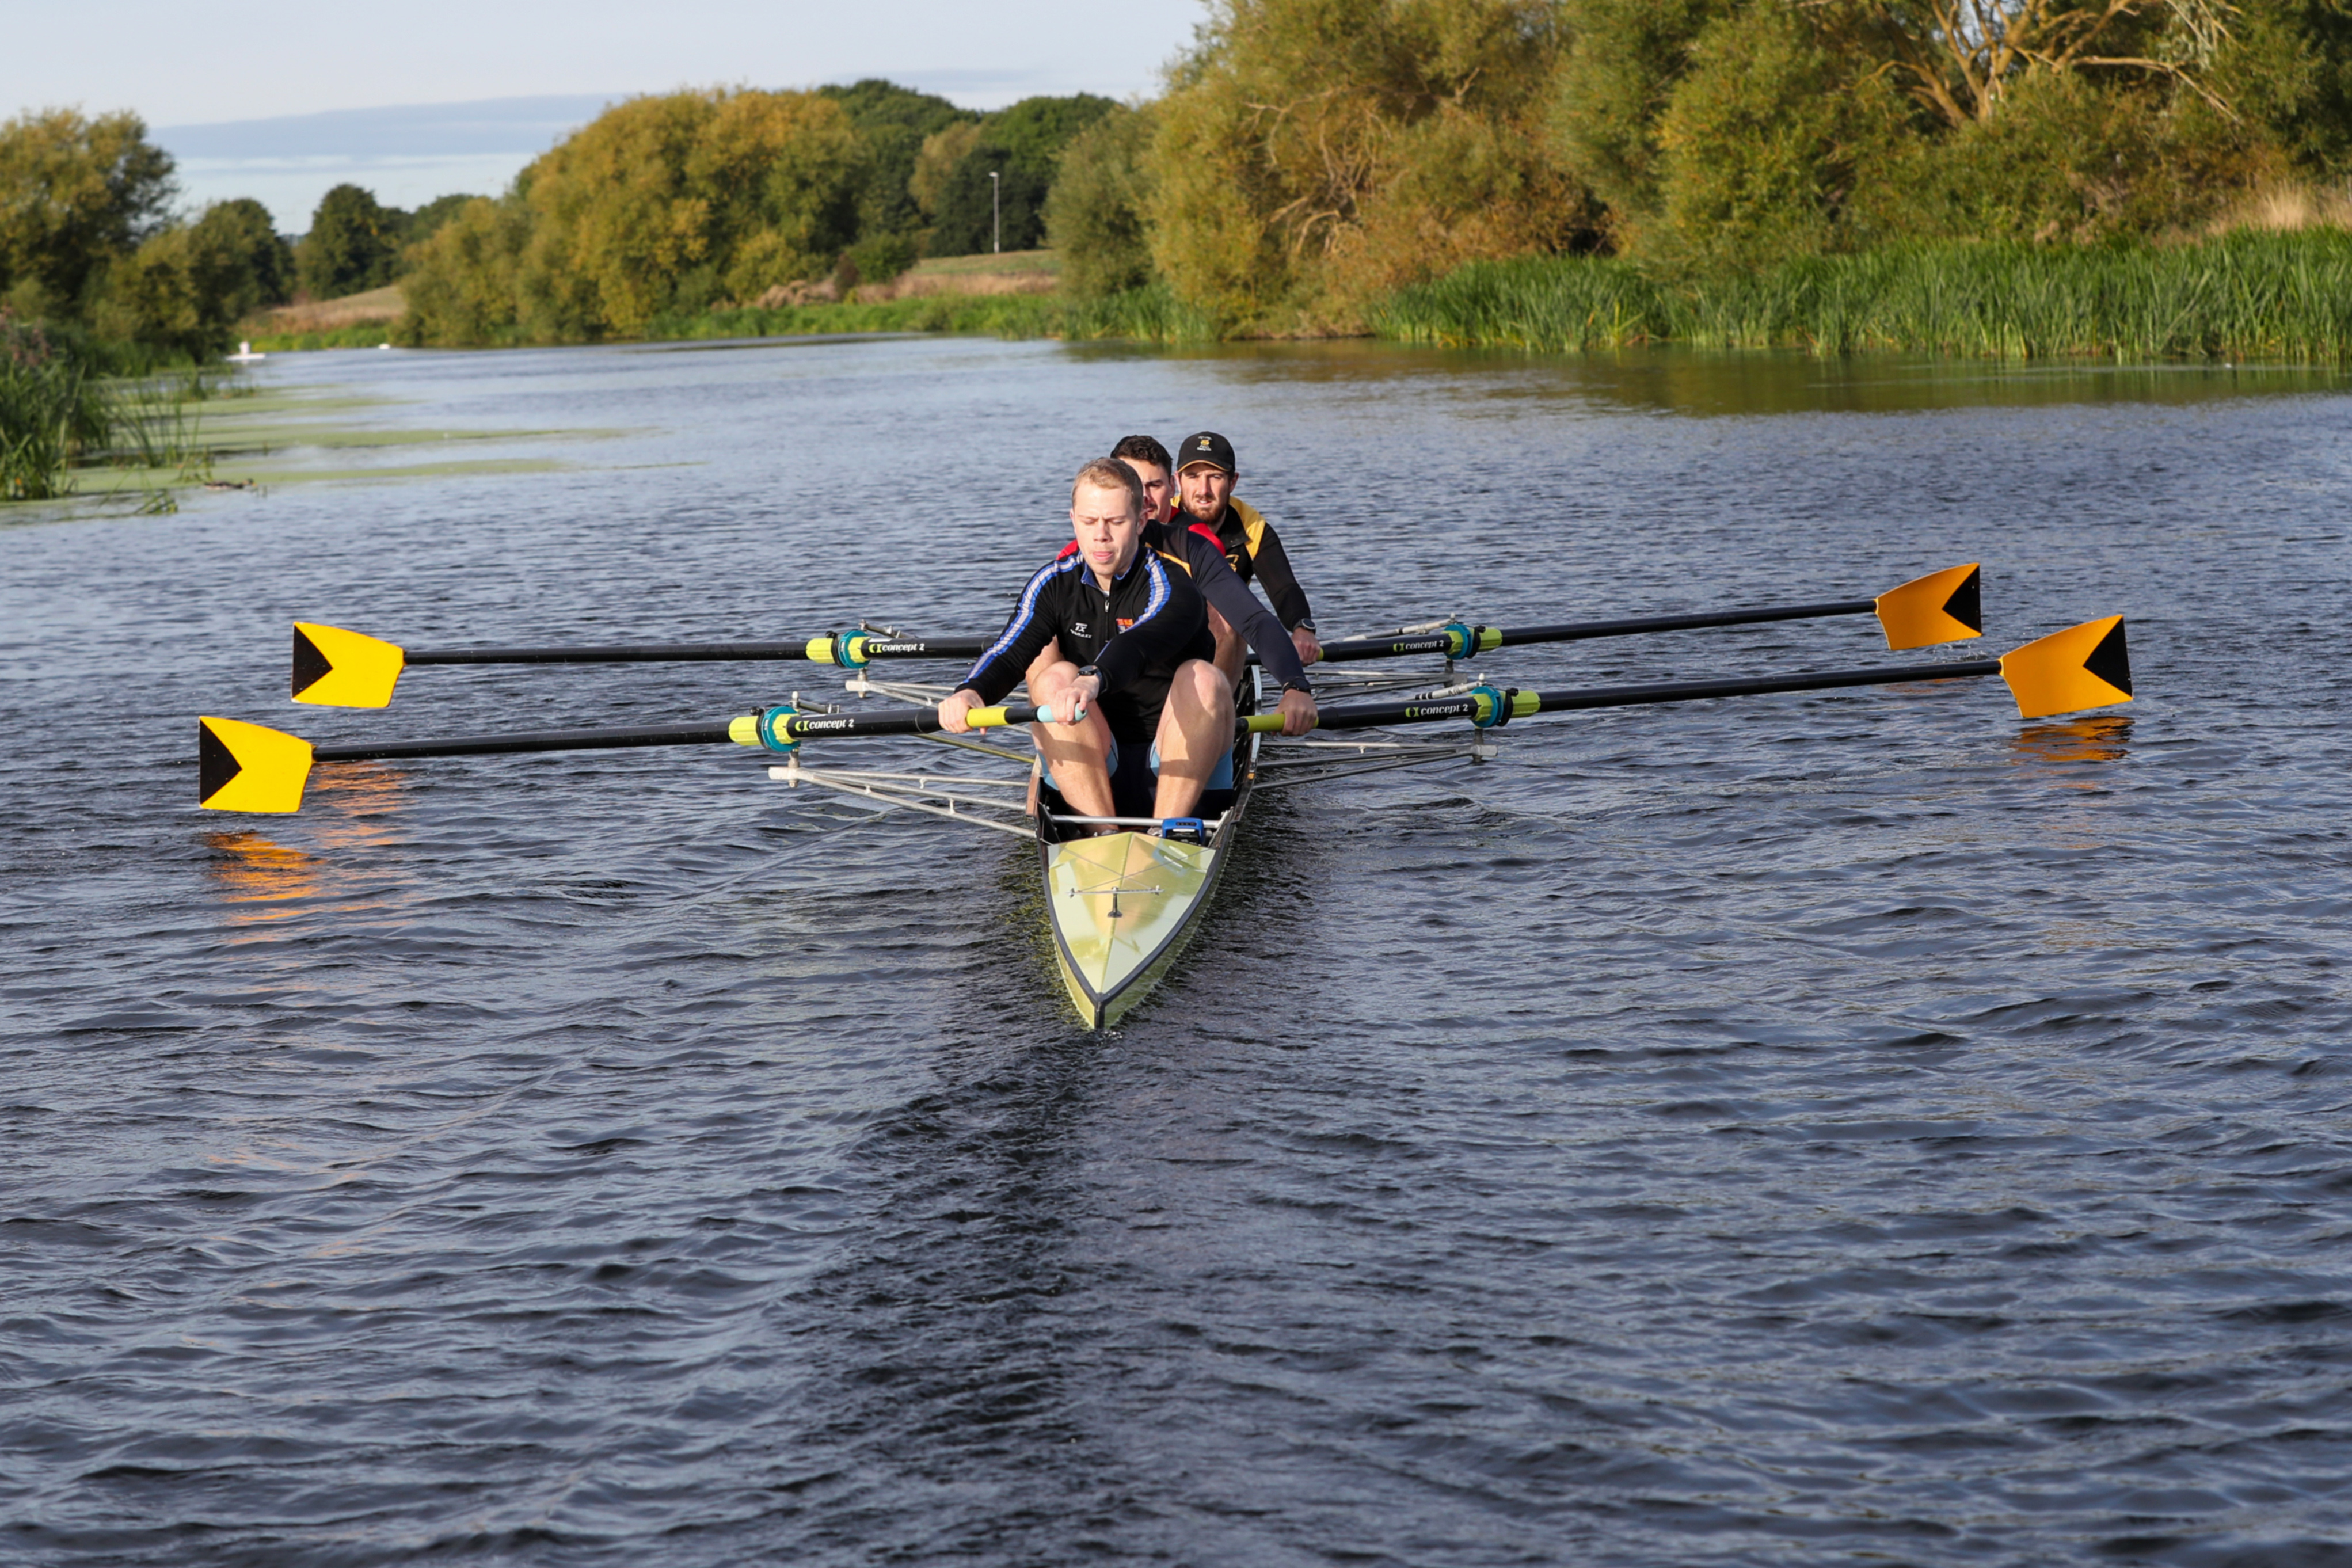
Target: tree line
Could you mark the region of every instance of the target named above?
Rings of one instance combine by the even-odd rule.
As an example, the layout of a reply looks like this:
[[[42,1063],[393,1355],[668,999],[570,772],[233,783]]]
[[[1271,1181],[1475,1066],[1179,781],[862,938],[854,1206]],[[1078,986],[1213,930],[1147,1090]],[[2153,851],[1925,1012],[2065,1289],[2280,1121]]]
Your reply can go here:
[[[340,187],[290,253],[257,203],[225,203],[186,221],[169,216],[170,163],[131,116],[26,115],[0,129],[0,301],[16,314],[201,352],[243,310],[301,289],[321,298],[399,279],[409,305],[399,332],[411,342],[564,342],[639,336],[701,311],[835,297],[930,257],[1051,244],[1076,301],[1137,301],[1130,316],[1177,310],[1224,335],[1360,331],[1398,292],[1475,262],[1536,256],[1613,256],[1659,279],[1720,277],[1916,241],[2070,246],[2204,235],[2264,192],[2340,190],[2352,171],[2352,0],[1209,0],[1209,17],[1154,100],[1124,106],[1093,95],[1033,98],[987,115],[879,79],[807,91],[690,90],[624,100],[532,163],[498,197],[448,198],[410,216]]]
[[[902,273],[919,258],[1032,248],[1045,241],[1044,211],[1065,146],[1118,106],[1093,94],[1032,98],[987,115],[877,79],[807,91],[703,90],[640,97],[616,105],[525,168],[501,197],[472,201],[413,256],[403,283],[410,311],[399,329],[409,342],[572,342],[644,335],[658,321],[737,305],[805,300],[819,287],[830,297]]]
[[[347,183],[326,193],[299,243],[278,232],[268,209],[251,197],[212,203],[192,216],[178,213],[173,160],[148,139],[140,117],[125,111],[89,117],[70,109],[26,113],[0,125],[0,313],[58,350],[141,364],[158,357],[204,360],[226,352],[236,322],[257,310],[301,297],[324,300],[392,282],[409,247],[430,235],[471,197],[448,195],[412,213],[381,205],[369,191]]]
[[[1659,277],[1706,278],[1916,240],[2073,245],[2202,234],[2253,195],[2284,187],[2340,187],[2352,167],[2352,3],[2322,0],[1211,0],[1211,18],[1156,101],[1097,126],[1067,149],[1048,215],[1072,286],[1099,294],[1159,283],[1226,332],[1350,330],[1392,292],[1478,260],[1585,252],[1630,258]]]

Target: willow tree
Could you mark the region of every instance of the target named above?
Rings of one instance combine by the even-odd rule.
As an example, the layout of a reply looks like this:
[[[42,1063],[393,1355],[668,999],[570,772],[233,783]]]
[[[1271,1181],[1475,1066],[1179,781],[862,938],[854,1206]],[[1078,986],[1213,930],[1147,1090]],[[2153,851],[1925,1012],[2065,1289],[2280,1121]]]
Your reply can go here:
[[[2238,7],[2223,0],[1832,0],[1817,8],[1832,29],[1851,34],[1885,61],[1892,79],[1944,123],[1955,127],[1990,119],[2017,83],[2038,75],[2126,73],[2164,79],[2201,96],[2217,108],[2228,108],[2201,79],[2230,36]]]
[[[1545,157],[1536,131],[1560,40],[1549,0],[1215,0],[1196,47],[1173,71],[1149,162],[1157,197],[1152,258],[1179,296],[1231,331],[1311,330],[1346,324],[1369,297],[1478,258],[1560,247],[1580,235],[1587,216],[1582,190]]]
[[[814,93],[712,90],[646,97],[618,104],[528,167],[516,184],[530,229],[514,273],[523,333],[543,341],[640,335],[659,313],[701,310],[725,298],[754,299],[771,286],[824,276],[855,237],[865,151],[842,105]],[[496,226],[478,216],[450,254],[487,238]]]

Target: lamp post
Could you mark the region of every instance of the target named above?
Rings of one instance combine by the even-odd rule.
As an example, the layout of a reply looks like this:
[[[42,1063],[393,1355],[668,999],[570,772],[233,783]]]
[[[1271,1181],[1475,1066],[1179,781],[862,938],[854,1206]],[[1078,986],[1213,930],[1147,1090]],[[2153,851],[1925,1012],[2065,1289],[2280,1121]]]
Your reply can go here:
[[[1001,188],[999,172],[992,170],[990,174],[992,189],[992,253],[1001,253],[1001,213],[1000,194]]]

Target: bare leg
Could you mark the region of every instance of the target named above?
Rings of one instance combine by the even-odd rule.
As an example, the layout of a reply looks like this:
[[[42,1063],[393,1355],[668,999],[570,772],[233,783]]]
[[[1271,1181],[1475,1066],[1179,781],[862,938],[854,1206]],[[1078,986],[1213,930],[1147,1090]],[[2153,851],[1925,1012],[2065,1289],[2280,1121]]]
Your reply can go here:
[[[1030,666],[1026,674],[1026,683],[1033,704],[1044,701],[1037,694],[1041,679],[1057,664],[1066,662],[1059,647],[1058,638],[1052,638]]]
[[[1229,689],[1237,689],[1242,677],[1246,651],[1245,640],[1214,606],[1211,605],[1207,610],[1210,628],[1215,643],[1214,663],[1216,668],[1225,675]]]
[[[1108,816],[1115,813],[1108,768],[1111,736],[1097,707],[1091,708],[1079,724],[1039,723],[1030,726],[1056,788],[1076,815]],[[1064,661],[1041,673],[1034,668],[1030,673],[1032,693],[1038,703],[1062,711],[1078,668]]]
[[[1180,667],[1171,684],[1157,736],[1160,763],[1153,813],[1161,819],[1191,816],[1220,759],[1234,742],[1235,710],[1232,685],[1215,666],[1195,658]]]

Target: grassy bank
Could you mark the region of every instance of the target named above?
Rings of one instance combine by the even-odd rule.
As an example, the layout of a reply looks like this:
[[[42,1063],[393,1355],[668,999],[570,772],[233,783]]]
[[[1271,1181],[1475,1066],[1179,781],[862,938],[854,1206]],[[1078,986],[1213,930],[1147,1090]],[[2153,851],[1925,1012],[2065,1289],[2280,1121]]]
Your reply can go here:
[[[1077,300],[1059,293],[956,294],[940,293],[881,301],[740,309],[656,320],[647,335],[653,339],[683,340],[883,332],[935,332],[990,335],[1004,338],[1124,339],[1158,342],[1213,342],[1215,335],[1207,320],[1179,303],[1164,287],[1155,285],[1099,300]]]
[[[243,339],[254,351],[266,353],[331,349],[362,348],[371,350],[394,340],[389,323],[379,321],[336,328],[303,331],[252,332]]]
[[[1666,342],[1709,348],[1803,347],[1823,354],[1886,349],[2011,358],[2093,355],[2126,359],[2213,357],[2312,362],[2352,359],[2352,235],[2335,228],[2286,233],[2238,232],[2196,245],[2078,247],[2008,244],[1901,246],[1857,255],[1806,258],[1756,272],[1703,281],[1664,281],[1627,262],[1569,258],[1478,263],[1389,298],[1370,313],[1377,334],[1403,342],[1561,351]]]

